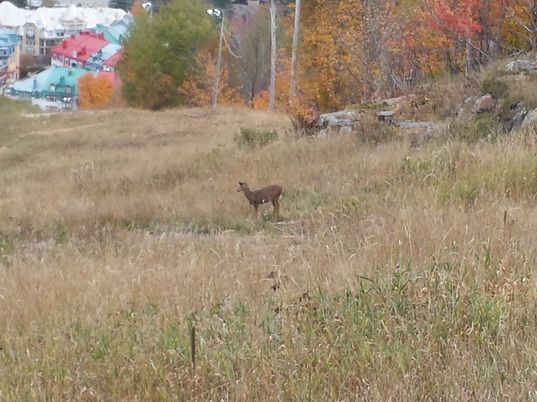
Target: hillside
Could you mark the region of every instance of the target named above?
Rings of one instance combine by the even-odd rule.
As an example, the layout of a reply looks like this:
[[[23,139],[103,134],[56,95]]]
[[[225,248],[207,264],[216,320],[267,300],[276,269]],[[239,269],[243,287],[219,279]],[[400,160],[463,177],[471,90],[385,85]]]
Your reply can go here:
[[[445,130],[416,149],[405,134],[374,121],[359,133],[316,137],[295,135],[286,116],[247,109],[180,109],[155,112],[128,109],[43,115],[0,99],[0,243],[0,400],[306,400],[535,399],[537,322],[531,307],[537,302],[535,274],[537,215],[537,161],[533,126],[506,134],[491,125],[485,135],[466,135],[479,126],[475,115],[459,120],[443,106],[461,104],[470,89],[481,95],[485,75],[465,84],[455,80],[435,84],[426,94],[427,102],[401,116],[445,123]],[[280,221],[271,221],[271,206],[261,206],[257,222],[244,195],[235,191],[239,180],[248,182],[254,189],[273,182],[284,186]],[[247,146],[260,138],[270,139],[272,130],[279,136],[265,145]],[[525,82],[524,93],[531,94],[532,79]]]

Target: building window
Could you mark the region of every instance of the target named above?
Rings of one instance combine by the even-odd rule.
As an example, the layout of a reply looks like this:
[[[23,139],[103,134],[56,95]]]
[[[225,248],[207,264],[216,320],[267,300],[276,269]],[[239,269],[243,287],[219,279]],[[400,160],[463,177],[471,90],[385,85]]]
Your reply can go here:
[[[55,85],[54,84],[50,84],[49,88],[51,92],[52,91],[55,91]]]
[[[32,26],[28,26],[26,30],[26,36],[28,37],[32,37],[32,39],[35,35],[35,28]]]
[[[65,88],[66,93],[71,93],[72,89],[71,86],[67,85]]]

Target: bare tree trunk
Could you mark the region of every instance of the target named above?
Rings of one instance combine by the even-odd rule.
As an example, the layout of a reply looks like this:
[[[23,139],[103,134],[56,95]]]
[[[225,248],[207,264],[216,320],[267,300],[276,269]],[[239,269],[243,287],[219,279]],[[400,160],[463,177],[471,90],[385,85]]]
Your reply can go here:
[[[293,36],[292,50],[291,65],[291,72],[290,93],[291,97],[295,97],[296,93],[297,81],[297,50],[299,37],[300,17],[301,0],[296,0],[295,11],[294,29]]]
[[[469,77],[468,76],[470,72],[473,68],[473,52],[470,34],[471,33],[467,32],[465,44],[465,57],[466,61],[465,66],[465,77]]]
[[[269,110],[275,110],[275,89],[276,67],[276,13],[275,0],[271,0],[270,9],[270,15],[271,23],[270,21],[271,29],[271,64],[270,79],[269,102]]]

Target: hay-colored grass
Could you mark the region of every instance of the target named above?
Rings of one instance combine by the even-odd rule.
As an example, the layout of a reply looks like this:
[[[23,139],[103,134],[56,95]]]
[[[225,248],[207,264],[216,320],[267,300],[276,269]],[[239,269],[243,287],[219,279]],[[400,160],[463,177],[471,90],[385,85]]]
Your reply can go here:
[[[159,112],[124,110],[108,112],[0,117],[3,141],[0,157],[0,400],[9,400],[458,400],[535,399],[537,325],[533,307],[537,300],[535,276],[537,216],[536,207],[537,169],[532,132],[493,143],[429,145],[417,151],[397,142],[371,147],[349,135],[322,139],[293,137],[286,116],[248,110],[220,109],[214,114],[200,108]],[[257,222],[244,196],[236,192],[237,180],[246,180],[254,189],[273,182],[284,186],[280,222],[271,222],[271,207],[262,206]],[[280,139],[260,148],[242,148],[233,140],[241,127],[277,131]],[[197,354],[192,368],[192,331]]]

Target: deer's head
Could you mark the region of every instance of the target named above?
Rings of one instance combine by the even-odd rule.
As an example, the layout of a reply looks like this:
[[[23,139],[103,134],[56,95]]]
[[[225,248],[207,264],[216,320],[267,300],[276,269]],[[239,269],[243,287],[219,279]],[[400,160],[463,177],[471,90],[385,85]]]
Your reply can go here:
[[[249,188],[248,187],[246,182],[240,182],[239,180],[239,186],[236,191],[239,192],[241,192],[245,190],[245,188]]]

